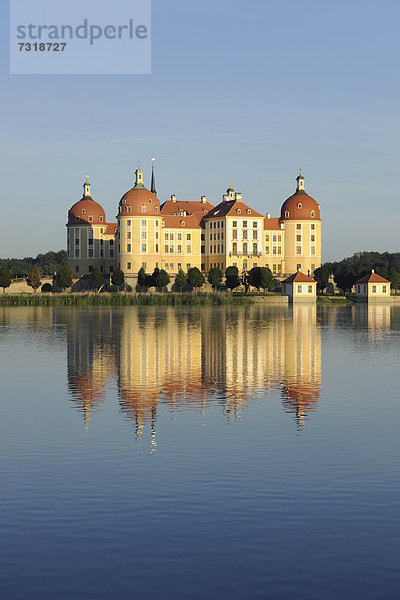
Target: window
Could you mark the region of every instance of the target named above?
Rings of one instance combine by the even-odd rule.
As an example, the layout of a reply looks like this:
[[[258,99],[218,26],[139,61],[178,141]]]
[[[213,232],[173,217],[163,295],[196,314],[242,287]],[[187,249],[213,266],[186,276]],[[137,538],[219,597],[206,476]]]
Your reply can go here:
[[[159,252],[159,245],[157,244],[155,244],[155,251],[158,252]]]
[[[298,271],[301,270],[301,264],[297,264],[296,267],[296,268]]]
[[[253,230],[253,239],[256,239],[254,240],[258,239],[258,232],[255,228],[255,230]]]
[[[273,237],[273,242],[276,242],[277,241],[277,237],[275,234]]]
[[[205,263],[201,263],[201,271],[204,271],[205,269]]]
[[[147,225],[147,221],[145,220],[141,220],[141,225],[142,227],[146,227]]]
[[[281,270],[281,264],[278,264],[277,267],[278,272],[282,271]]]
[[[100,216],[99,221],[102,222],[103,222],[103,218],[104,217]]]
[[[179,242],[182,238],[182,235],[183,234],[179,233],[177,235],[177,239]]]
[[[245,221],[247,220],[243,221],[243,228],[247,228],[247,221]]]
[[[191,234],[189,233],[187,233],[186,238],[188,241],[191,240]]]
[[[297,254],[301,254],[301,246],[297,246],[296,248],[296,252]]]
[[[141,250],[143,253],[147,252],[147,244],[142,244],[141,248],[143,249]]]
[[[187,270],[191,268],[191,264],[189,263],[187,263],[186,266]]]
[[[311,255],[315,255],[315,248],[313,245],[311,248]]]
[[[130,253],[131,251],[131,244],[128,244],[127,247],[127,252]]]
[[[146,231],[142,231],[141,234],[141,238],[142,240],[146,240],[147,238],[147,233]]]
[[[282,254],[281,253],[281,247],[278,247],[277,250],[278,255]]]
[[[289,211],[285,211],[285,218],[289,218]]]
[[[253,222],[253,229],[256,229],[258,225],[257,226],[257,222]]]
[[[110,269],[110,273],[114,272],[113,271],[113,267],[114,268],[111,264]]]
[[[265,236],[265,241],[269,242],[267,241],[269,241],[269,236],[267,233]]]
[[[75,266],[75,272],[78,273],[79,273],[79,266]]]
[[[127,265],[127,269],[130,270],[131,270],[131,262],[128,262]]]
[[[82,214],[85,214],[86,213],[86,209],[82,209]]]
[[[281,242],[281,235],[278,235],[277,238],[278,242]]]
[[[302,204],[300,203],[298,203],[297,206],[298,209],[301,209],[302,208]]]
[[[145,205],[142,205],[141,208],[141,213],[146,213],[146,209],[147,210]]]
[[[376,293],[376,286],[372,286],[372,293]]]
[[[257,243],[254,243],[253,246],[253,254],[258,254],[258,247]]]
[[[315,230],[315,224],[311,224],[311,230]]]
[[[191,245],[187,245],[186,248],[186,253],[189,254],[191,253]]]
[[[127,222],[127,226],[130,227],[131,225],[131,220],[128,220]]]
[[[243,239],[246,239],[247,241],[247,232],[248,234],[247,230],[243,230]]]
[[[243,253],[247,253],[248,251],[248,246],[246,242],[244,243],[243,244]]]
[[[129,232],[131,231],[127,232],[127,239],[131,239],[131,232]]]
[[[301,242],[301,235],[297,235],[296,238],[297,242]]]
[[[235,228],[237,227],[237,221],[233,221],[232,223],[232,227]]]
[[[315,212],[313,209],[311,212],[311,217],[314,218],[315,216]]]
[[[311,264],[311,271],[314,272],[315,268],[315,264]]]
[[[178,263],[177,266],[178,271],[182,268],[182,264],[180,263]]]
[[[203,246],[201,246],[201,254],[204,254],[205,252],[205,247]]]
[[[241,214],[241,209],[237,209],[236,213],[237,211],[237,214]]]
[[[315,242],[315,235],[311,235],[311,242]]]
[[[165,253],[169,253],[169,245],[167,244],[165,244],[165,249],[164,247]],[[178,247],[179,249],[179,246]]]
[[[79,258],[79,249],[76,249],[75,252],[75,258]]]
[[[173,241],[174,239],[174,234],[172,233],[170,233],[170,240]]]
[[[90,215],[88,219],[90,221],[88,222],[93,222],[93,217]],[[78,219],[79,221],[79,218]]]
[[[89,238],[88,240],[88,244],[89,246],[93,246],[93,238]]]
[[[276,254],[277,252],[277,248],[275,247],[273,247],[273,254]]]
[[[275,273],[277,269],[276,267],[278,266],[275,264],[273,264],[273,272]]]
[[[205,234],[201,234],[201,241],[205,241]]]
[[[232,233],[232,237],[233,239],[237,239],[237,230],[233,230]]]
[[[170,245],[170,253],[174,253],[174,249],[173,245]]]
[[[90,259],[91,258],[93,257],[93,250],[91,247],[88,251],[88,255]]]
[[[309,285],[308,288],[308,293],[311,294],[312,294],[312,285]]]
[[[298,294],[301,294],[302,292],[302,287],[303,286],[299,285],[298,284],[297,289]]]
[[[174,268],[174,264],[172,263],[170,263],[170,270],[173,270]]]
[[[110,249],[109,254],[110,258],[113,258],[114,257],[114,253],[113,249]]]
[[[109,245],[112,246],[114,245],[114,240],[112,239],[109,240]]]
[[[269,254],[270,249],[269,246],[266,246],[265,249],[265,253],[268,254]]]
[[[237,252],[237,244],[235,241],[232,246],[232,250],[235,255]]]
[[[297,224],[296,227],[297,230],[301,230],[301,224]]]
[[[177,253],[180,254],[182,253],[182,245],[178,245],[177,248]]]
[[[382,293],[386,294],[387,288],[387,286],[382,286]]]
[[[249,214],[251,214],[251,209],[247,209],[247,211],[245,211]]]
[[[146,262],[142,262],[142,267],[145,271],[146,269],[147,263]]]

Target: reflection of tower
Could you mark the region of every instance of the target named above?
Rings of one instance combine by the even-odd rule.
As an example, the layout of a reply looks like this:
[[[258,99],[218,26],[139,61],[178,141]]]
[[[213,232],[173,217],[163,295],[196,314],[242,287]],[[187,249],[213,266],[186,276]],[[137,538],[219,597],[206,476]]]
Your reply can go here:
[[[111,338],[113,325],[112,312],[108,310],[94,312],[90,311],[76,311],[72,310],[65,314],[68,325],[68,349],[67,353],[68,373],[68,386],[70,393],[83,415],[87,431],[90,424],[92,411],[104,401],[107,379],[115,376],[116,367],[114,353],[114,344]]]
[[[167,405],[174,410],[184,403],[191,404],[202,401],[203,394],[201,384],[201,333],[197,315],[191,310],[182,312],[177,308],[168,309],[153,307],[133,308],[125,309],[120,341],[119,364],[119,384],[120,406],[124,414],[136,422],[137,439],[141,436],[146,423],[151,424],[153,447],[155,443],[155,420],[157,407],[160,402]]]
[[[391,305],[382,303],[383,304],[375,304],[368,303],[368,328],[369,336],[375,338],[381,337],[386,333],[387,335],[390,331],[391,319]]]
[[[320,396],[321,378],[321,334],[320,329],[316,322],[316,305],[294,305],[292,309],[292,321],[287,322],[284,335],[285,353],[284,370],[282,374],[282,387],[283,403],[286,411],[295,413],[299,431],[303,428],[309,410],[317,408]]]

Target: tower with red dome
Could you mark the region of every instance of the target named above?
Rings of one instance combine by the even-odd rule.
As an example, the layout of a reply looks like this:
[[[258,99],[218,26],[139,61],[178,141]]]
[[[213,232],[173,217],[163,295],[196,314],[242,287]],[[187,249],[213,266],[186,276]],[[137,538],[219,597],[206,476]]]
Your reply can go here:
[[[305,190],[304,179],[301,170],[297,180],[297,185],[295,193],[283,202],[281,209],[280,222],[285,232],[284,237],[285,242],[283,271],[288,274],[292,274],[300,270],[306,274],[312,275],[315,269],[321,266],[321,229],[320,206],[315,199],[308,195]]]

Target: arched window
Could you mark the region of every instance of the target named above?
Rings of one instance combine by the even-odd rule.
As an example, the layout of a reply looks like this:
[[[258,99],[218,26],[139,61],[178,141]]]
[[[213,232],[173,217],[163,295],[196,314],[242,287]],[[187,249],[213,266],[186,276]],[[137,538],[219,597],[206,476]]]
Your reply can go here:
[[[86,213],[86,209],[82,209],[82,214],[85,214]]]
[[[237,244],[235,241],[232,246],[233,250],[233,253],[236,254],[237,252]]]
[[[243,244],[243,252],[244,254],[248,252],[248,245],[245,241]]]
[[[297,208],[301,209],[302,208],[302,204],[300,203],[298,203],[297,206]]]
[[[289,211],[286,211],[285,214],[285,218],[289,218]]]
[[[254,255],[258,254],[258,245],[259,244],[255,243],[253,245],[253,253]]]
[[[315,212],[313,209],[311,212],[311,217],[314,218],[315,216]]]
[[[251,214],[251,209],[247,209],[247,213],[250,214]]]
[[[93,216],[91,215],[89,215],[89,219],[88,217],[89,222],[93,222]]]
[[[99,221],[102,222],[103,222],[103,218],[104,217],[100,216]]]
[[[141,207],[141,213],[146,213],[146,207],[147,206],[143,205]]]
[[[237,209],[237,214],[241,214],[241,209],[239,209],[241,208]]]

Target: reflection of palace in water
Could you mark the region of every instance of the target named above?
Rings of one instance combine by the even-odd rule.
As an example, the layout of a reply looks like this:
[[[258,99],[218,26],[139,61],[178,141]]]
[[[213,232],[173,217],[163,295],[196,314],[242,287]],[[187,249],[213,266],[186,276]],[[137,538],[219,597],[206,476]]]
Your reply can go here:
[[[211,403],[218,403],[229,419],[237,417],[255,398],[278,393],[282,398],[284,410],[294,415],[300,428],[304,425],[308,412],[317,407],[320,395],[321,363],[321,334],[316,319],[316,305],[303,305],[285,309],[268,309],[262,306],[240,307],[188,307],[184,308],[130,307],[123,309],[101,309],[94,311],[68,311],[68,382],[71,395],[84,415],[85,423],[89,426],[92,412],[100,409],[109,386],[117,386],[121,413],[134,421],[138,437],[148,422],[154,435],[158,407],[163,404],[172,412],[188,409],[204,412]]]

